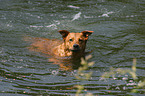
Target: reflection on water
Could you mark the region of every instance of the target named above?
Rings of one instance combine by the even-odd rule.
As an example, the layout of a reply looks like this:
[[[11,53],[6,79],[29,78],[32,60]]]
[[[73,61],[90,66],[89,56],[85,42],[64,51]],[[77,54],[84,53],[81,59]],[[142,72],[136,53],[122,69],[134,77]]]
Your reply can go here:
[[[71,59],[67,58],[69,59],[62,58],[60,59],[53,57],[51,58],[49,58],[49,62],[53,62],[53,64],[58,64],[60,68],[58,69],[62,70],[71,71],[79,68],[80,64],[80,58],[78,59],[74,59],[76,60],[69,58]]]

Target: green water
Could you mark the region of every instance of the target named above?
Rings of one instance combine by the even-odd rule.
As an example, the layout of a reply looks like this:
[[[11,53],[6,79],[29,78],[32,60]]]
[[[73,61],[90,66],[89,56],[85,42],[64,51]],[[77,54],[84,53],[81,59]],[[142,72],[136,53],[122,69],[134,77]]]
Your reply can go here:
[[[104,72],[108,71],[110,67],[121,68],[131,68],[133,58],[137,58],[137,74],[139,81],[145,79],[145,0],[0,0],[0,87],[0,96],[25,96],[29,95],[33,96],[58,96],[63,95],[74,96],[76,92],[76,88],[73,88],[74,85],[79,84],[83,84],[86,89],[84,93],[90,92],[95,95],[104,96],[122,96],[126,95],[135,96],[145,96],[145,89],[141,87],[138,93],[130,93],[136,84],[130,75],[120,75],[115,78],[111,78],[105,81],[101,80],[101,76]],[[71,72],[65,71],[60,70],[60,66],[49,61],[50,57],[42,55],[41,53],[28,51],[27,47],[31,44],[23,40],[24,36],[36,37],[40,37],[52,39],[61,39],[61,35],[56,31],[64,29],[73,32],[80,32],[86,30],[90,30],[95,32],[90,36],[87,45],[87,50],[95,50],[91,53],[93,57],[90,61],[95,61],[95,65],[86,71],[88,72],[92,70],[93,74],[90,80],[86,81],[80,81],[75,78],[74,75],[77,71],[77,69],[72,70]]]

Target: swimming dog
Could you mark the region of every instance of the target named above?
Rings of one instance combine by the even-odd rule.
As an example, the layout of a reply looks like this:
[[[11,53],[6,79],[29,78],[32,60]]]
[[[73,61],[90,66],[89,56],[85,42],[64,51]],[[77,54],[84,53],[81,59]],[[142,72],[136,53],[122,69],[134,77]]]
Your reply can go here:
[[[28,48],[31,50],[37,51],[47,54],[59,57],[64,57],[71,56],[73,58],[81,57],[84,56],[85,52],[86,45],[88,38],[93,32],[94,31],[87,31],[89,30],[83,31],[80,33],[70,33],[69,31],[65,30],[59,30],[58,32],[62,35],[63,41],[58,40],[54,39],[38,38],[34,38],[30,40],[25,40],[28,41],[32,41],[32,43],[30,47]]]

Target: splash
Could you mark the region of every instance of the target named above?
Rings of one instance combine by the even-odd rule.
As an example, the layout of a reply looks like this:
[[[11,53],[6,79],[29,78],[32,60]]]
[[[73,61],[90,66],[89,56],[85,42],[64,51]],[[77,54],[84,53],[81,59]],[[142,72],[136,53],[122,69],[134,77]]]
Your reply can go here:
[[[30,25],[31,28],[44,28],[44,27],[48,28],[57,29],[57,25],[60,25],[60,22],[58,21],[54,21],[53,24],[41,26],[34,25]]]
[[[71,5],[68,5],[68,7],[78,9],[81,8],[76,6]]]
[[[80,12],[75,15],[74,16],[72,20],[73,21],[80,18],[81,14],[81,12]]]
[[[112,11],[110,12],[105,13],[100,16],[97,17],[109,17],[109,14],[115,13]]]

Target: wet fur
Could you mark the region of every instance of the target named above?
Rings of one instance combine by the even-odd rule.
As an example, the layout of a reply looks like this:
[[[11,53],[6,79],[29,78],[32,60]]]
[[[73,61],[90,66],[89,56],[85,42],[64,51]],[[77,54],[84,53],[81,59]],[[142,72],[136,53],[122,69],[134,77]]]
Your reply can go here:
[[[87,41],[89,36],[90,35],[94,32],[92,31],[84,31],[80,33],[70,33],[69,31],[65,30],[61,30],[58,32],[62,35],[63,41],[55,39],[38,38],[28,38],[24,40],[27,41],[31,41],[32,43],[30,47],[29,48],[30,50],[40,52],[51,55],[56,56],[62,57],[71,56],[73,58],[78,57],[82,57],[84,55]]]

